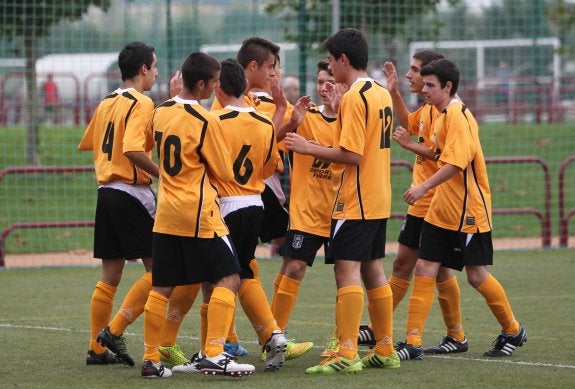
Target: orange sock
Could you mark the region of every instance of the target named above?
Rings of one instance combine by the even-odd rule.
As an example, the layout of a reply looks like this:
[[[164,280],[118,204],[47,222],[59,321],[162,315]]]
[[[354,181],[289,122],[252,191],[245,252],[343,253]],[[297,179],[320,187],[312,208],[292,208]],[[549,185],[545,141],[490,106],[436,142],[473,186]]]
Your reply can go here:
[[[337,293],[336,316],[336,322],[339,341],[339,354],[345,358],[352,359],[357,355],[357,344],[358,334],[364,303],[364,293],[362,287],[357,285],[350,285],[338,289]]]
[[[207,318],[207,333],[204,348],[204,354],[209,357],[214,357],[223,352],[225,338],[228,333],[234,312],[236,294],[230,290],[224,287],[215,287],[212,293],[208,307]]]
[[[372,326],[376,340],[376,345],[374,350],[377,354],[388,357],[394,350],[393,343],[393,297],[392,290],[389,283],[375,289],[367,290],[368,304],[368,309]]]
[[[254,278],[259,280],[259,265],[256,259],[255,258],[250,261],[249,266],[252,271],[254,275]]]
[[[278,326],[284,330],[287,328],[290,317],[296,302],[301,282],[297,280],[284,276],[282,279],[277,291],[276,298],[276,303],[272,312],[274,318],[276,319]]]
[[[243,280],[238,292],[239,300],[246,315],[256,331],[261,345],[264,345],[271,336],[272,332],[280,329],[277,324],[272,314],[266,295],[260,282],[254,279]]]
[[[177,336],[182,323],[182,320],[191,308],[201,288],[201,283],[190,285],[176,286],[170,298],[165,324],[161,331],[161,336],[160,345],[165,346],[174,346],[177,342]]]
[[[230,341],[232,343],[238,343],[239,341],[236,331],[235,324],[236,311],[234,308],[234,314],[232,317],[232,321],[230,325],[230,327],[226,340]]]
[[[128,292],[119,310],[109,325],[111,333],[115,335],[121,335],[127,327],[130,324],[142,314],[152,286],[152,276],[151,272],[146,272],[143,276],[134,283]]]
[[[438,290],[438,300],[442,313],[443,319],[447,329],[447,334],[459,342],[463,341],[465,337],[462,325],[461,318],[460,295],[460,291],[457,279],[454,275],[453,277],[443,282],[435,284]]]
[[[409,301],[408,308],[407,327],[407,334],[406,339],[407,343],[415,346],[420,347],[422,343],[422,338],[426,320],[432,306],[436,279],[424,277],[414,276],[413,289],[412,295]]]
[[[88,348],[98,354],[102,353],[107,349],[96,342],[97,335],[109,322],[113,307],[113,299],[118,288],[107,284],[101,281],[97,281],[94,291],[92,295],[90,308],[91,312],[90,320],[91,322],[91,336]]]
[[[520,324],[514,317],[509,301],[503,288],[496,278],[489,274],[486,280],[478,287],[476,289],[485,299],[489,307],[499,323],[504,333],[511,335],[514,335],[518,333],[520,329]]]
[[[145,346],[143,360],[150,360],[154,363],[159,363],[160,359],[159,351],[161,332],[166,319],[166,310],[169,300],[162,295],[154,291],[150,291],[145,307],[144,324],[144,348]]]
[[[200,326],[200,349],[203,349],[205,346],[207,334],[208,318],[208,304],[204,303],[200,306],[200,321],[201,319]]]
[[[272,298],[271,308],[272,312],[276,312],[277,296],[278,290],[282,280],[284,276],[283,274],[277,273],[275,277],[273,282],[274,288]]]
[[[407,292],[411,283],[410,281],[399,278],[392,275],[388,281],[391,287],[393,295],[393,310],[395,310],[397,306],[402,300]]]

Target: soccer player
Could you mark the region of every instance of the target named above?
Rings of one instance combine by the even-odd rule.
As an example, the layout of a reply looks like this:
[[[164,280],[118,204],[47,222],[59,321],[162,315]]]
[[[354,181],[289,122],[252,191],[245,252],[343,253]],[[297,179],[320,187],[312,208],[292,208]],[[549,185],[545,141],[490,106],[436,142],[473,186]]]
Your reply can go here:
[[[233,179],[232,164],[229,153],[229,145],[218,118],[203,108],[198,101],[211,97],[219,79],[220,65],[215,58],[203,53],[191,53],[184,62],[181,69],[183,88],[178,95],[157,107],[148,130],[152,132],[156,141],[160,171],[157,213],[153,232],[153,284],[145,308],[144,339],[145,351],[140,375],[145,378],[161,378],[171,376],[171,371],[161,364],[159,350],[161,331],[166,319],[166,306],[175,286],[208,282],[214,284],[208,301],[206,339],[200,352],[192,358],[196,363],[197,370],[209,374],[242,376],[252,374],[255,369],[253,365],[237,363],[232,356],[223,352],[223,346],[235,310],[235,298],[240,282],[238,274],[240,267],[226,226],[220,214],[216,190],[210,180],[214,177],[223,182]]]
[[[272,300],[272,312],[280,327],[285,331],[297,299],[300,286],[308,266],[312,266],[317,252],[322,245],[327,246],[329,239],[331,220],[331,210],[337,187],[338,177],[331,163],[319,160],[309,155],[294,153],[291,158],[290,228],[287,235],[283,263],[276,277],[277,288],[275,288]],[[329,70],[327,60],[321,60],[317,66],[316,90],[323,104],[309,107],[309,97],[303,97],[297,102],[290,119],[284,126],[283,131],[295,132],[307,139],[328,147],[332,147],[336,126],[337,109],[332,107],[330,90],[334,91],[336,87],[335,79]],[[286,135],[279,133],[279,138]]]
[[[333,74],[336,82],[346,84],[349,88],[340,100],[334,148],[317,145],[294,133],[286,134],[286,144],[289,149],[302,154],[311,155],[323,161],[340,163],[345,165],[333,207],[330,240],[330,253],[335,261],[335,278],[337,286],[336,307],[336,324],[340,349],[321,363],[306,370],[310,374],[350,373],[361,371],[363,367],[377,367],[398,368],[401,362],[393,347],[392,336],[393,305],[391,288],[386,280],[382,260],[385,255],[386,225],[391,212],[390,148],[393,108],[390,93],[367,75],[368,47],[366,39],[359,30],[348,28],[337,31],[323,43],[328,52],[329,68]],[[372,352],[360,360],[357,348],[358,334],[364,302],[363,282],[367,290],[368,308],[377,342]]]
[[[99,186],[95,219],[94,242],[94,257],[102,259],[102,274],[94,290],[91,301],[91,338],[86,363],[90,365],[117,363],[116,359],[133,366],[135,361],[129,355],[122,335],[126,327],[142,313],[152,282],[151,268],[152,258],[152,230],[155,213],[155,197],[150,187],[152,176],[159,177],[158,166],[150,159],[154,141],[146,133],[146,126],[153,113],[154,102],[142,92],[151,90],[157,75],[157,61],[154,48],[141,42],[133,42],[126,45],[119,54],[118,61],[123,81],[122,86],[103,99],[93,115],[78,147],[82,151],[93,150],[96,175]],[[145,269],[145,274],[131,287],[114,319],[110,322],[114,298],[126,260],[141,258]]]
[[[279,79],[279,46],[266,39],[259,37],[252,37],[245,40],[236,56],[237,61],[244,69],[245,75],[250,91],[246,91],[244,98],[246,104],[253,107],[258,111],[268,114],[275,128],[281,128],[287,115],[291,115],[291,111],[286,112],[288,104]],[[261,242],[271,242],[276,239],[283,239],[287,231],[289,216],[285,206],[285,198],[278,175],[274,174],[266,179],[266,186],[261,196],[264,204],[264,213],[259,235]],[[313,347],[313,343],[309,342],[297,343],[289,339],[285,356],[287,360],[299,357]],[[215,98],[211,110],[222,109],[221,103]],[[236,347],[234,342],[226,342],[226,349],[231,351]],[[251,264],[252,269],[257,272],[257,262],[254,258]]]
[[[406,341],[399,346],[398,353],[409,353],[411,347],[421,347],[425,322],[431,307],[439,269],[443,266],[461,271],[465,267],[468,282],[483,296],[502,329],[493,346],[483,356],[496,357],[512,355],[513,351],[527,341],[527,334],[524,328],[515,318],[503,287],[487,270],[487,265],[492,265],[493,259],[491,208],[491,197],[485,162],[479,138],[477,123],[468,108],[455,98],[459,82],[459,70],[453,62],[446,59],[439,59],[421,68],[424,86],[422,92],[427,104],[433,105],[440,113],[435,119],[432,128],[438,171],[421,183],[410,188],[402,196],[410,206],[422,199],[429,190],[436,188],[421,229],[421,242],[414,275],[414,285],[408,308],[406,331]]]
[[[387,80],[387,86],[390,91],[400,126],[395,129],[392,136],[402,147],[416,154],[413,172],[413,185],[418,185],[437,171],[432,138],[432,124],[439,113],[435,106],[425,103],[414,112],[410,113],[399,91],[397,72],[392,62],[386,62],[383,67]],[[462,327],[459,286],[457,280],[450,268],[440,267],[437,279],[438,299],[448,334],[437,345],[423,350],[417,347],[410,348],[407,353],[399,353],[400,359],[422,359],[424,354],[444,354],[468,351],[468,343]],[[405,295],[410,285],[415,265],[419,255],[419,246],[421,227],[435,190],[429,190],[424,197],[414,204],[409,206],[398,239],[398,252],[393,264],[393,273],[389,280],[393,293],[394,310]],[[410,91],[422,95],[423,82],[420,72],[421,68],[433,61],[445,57],[442,53],[432,50],[424,50],[414,54],[410,62],[410,67],[405,77],[409,81]],[[373,331],[367,326],[361,326],[359,344],[374,345]],[[411,139],[412,135],[418,136],[417,142]]]
[[[278,370],[284,363],[287,340],[272,314],[267,298],[259,279],[255,278],[249,263],[253,260],[258,242],[258,234],[263,216],[263,203],[261,197],[265,185],[264,180],[275,173],[279,160],[274,126],[268,116],[259,113],[252,107],[247,105],[243,98],[246,87],[245,71],[237,61],[229,59],[222,63],[222,70],[220,74],[220,85],[216,87],[216,97],[224,108],[212,112],[220,118],[225,133],[230,141],[230,152],[233,161],[234,179],[228,183],[215,180],[220,197],[222,215],[230,231],[230,236],[236,248],[241,269],[238,296],[243,309],[256,331],[260,344],[266,352],[265,370]]]

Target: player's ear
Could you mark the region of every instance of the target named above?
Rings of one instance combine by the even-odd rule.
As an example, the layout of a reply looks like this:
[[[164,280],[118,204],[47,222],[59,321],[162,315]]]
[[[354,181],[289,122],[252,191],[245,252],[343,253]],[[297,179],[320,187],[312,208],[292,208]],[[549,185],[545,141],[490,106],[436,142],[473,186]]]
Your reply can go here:
[[[447,91],[451,92],[453,85],[451,81],[446,81],[445,88]],[[450,94],[451,96],[451,93]]]

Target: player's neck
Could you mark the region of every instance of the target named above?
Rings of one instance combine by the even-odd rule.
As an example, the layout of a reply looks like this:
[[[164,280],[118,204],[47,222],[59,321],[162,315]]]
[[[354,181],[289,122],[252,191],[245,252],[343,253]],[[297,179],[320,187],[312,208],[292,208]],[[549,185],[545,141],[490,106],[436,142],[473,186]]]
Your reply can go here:
[[[223,96],[218,96],[218,99],[223,107],[230,106],[238,107],[241,108],[245,108],[249,107],[242,95],[239,99],[234,96],[222,95]]]
[[[137,79],[131,79],[129,80],[125,80],[122,84],[120,88],[123,89],[127,89],[132,88],[141,93],[145,92],[144,91],[143,83],[138,81]]]
[[[355,82],[356,82],[358,78],[365,78],[369,77],[366,71],[364,70],[360,70],[352,68],[350,68],[345,77],[345,83],[349,89]]]

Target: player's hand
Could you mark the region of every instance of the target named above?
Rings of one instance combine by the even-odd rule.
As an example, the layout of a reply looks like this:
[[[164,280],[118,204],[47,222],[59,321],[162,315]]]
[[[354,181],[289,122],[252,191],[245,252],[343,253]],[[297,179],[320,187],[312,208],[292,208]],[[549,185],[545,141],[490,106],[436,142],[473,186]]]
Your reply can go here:
[[[406,202],[410,205],[412,205],[418,200],[424,196],[427,191],[424,187],[423,185],[420,185],[412,187],[405,192],[404,191],[403,197]]]
[[[397,92],[398,90],[398,78],[396,69],[393,63],[391,62],[385,62],[382,70],[386,77],[387,85],[387,89],[391,92]]]
[[[276,109],[282,107],[287,107],[287,99],[280,81],[277,77],[271,78],[271,95],[273,99]]]
[[[170,82],[169,86],[170,90],[170,97],[172,98],[176,96],[182,91],[183,87],[183,83],[181,71],[176,71],[176,72],[171,79]]]
[[[294,127],[297,127],[303,121],[308,110],[311,106],[311,96],[301,96],[296,102],[294,106],[290,120]]]
[[[299,134],[295,133],[288,133],[284,139],[286,145],[288,149],[296,152],[302,154],[307,154],[309,144],[307,140]]]
[[[392,138],[402,147],[407,149],[410,142],[412,142],[411,137],[411,136],[407,130],[401,126],[398,126],[393,132],[392,134]]]

